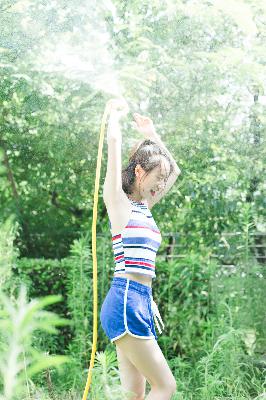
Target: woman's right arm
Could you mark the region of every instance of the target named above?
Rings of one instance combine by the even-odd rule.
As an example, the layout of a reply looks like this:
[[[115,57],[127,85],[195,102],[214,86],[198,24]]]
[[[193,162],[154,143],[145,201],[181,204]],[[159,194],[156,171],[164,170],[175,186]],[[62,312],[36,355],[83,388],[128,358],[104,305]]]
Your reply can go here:
[[[109,123],[107,133],[108,156],[107,163],[107,168],[106,175],[103,188],[103,195],[104,199],[113,198],[122,190],[122,173],[121,156],[122,136],[119,122],[119,118],[114,114],[110,114]]]
[[[121,151],[122,143],[122,135],[120,127],[120,117],[126,114],[128,110],[126,103],[122,103],[118,101],[114,100],[111,103],[111,107],[107,133],[108,156],[107,163],[107,168],[106,175],[103,188],[103,196],[105,203],[111,201],[111,203],[118,201],[125,195],[122,188],[122,162],[121,157],[122,149]],[[124,107],[123,111],[118,111],[119,106],[121,108],[122,105]]]

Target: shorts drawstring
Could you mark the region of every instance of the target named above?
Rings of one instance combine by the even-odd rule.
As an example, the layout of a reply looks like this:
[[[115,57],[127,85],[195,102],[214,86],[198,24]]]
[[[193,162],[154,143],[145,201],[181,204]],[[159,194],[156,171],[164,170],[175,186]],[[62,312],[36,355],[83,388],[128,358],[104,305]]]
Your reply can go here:
[[[151,303],[152,307],[152,311],[155,322],[158,330],[161,335],[162,331],[163,328],[164,330],[164,324],[162,319],[158,308],[157,305],[153,299],[154,298],[151,298],[152,302]],[[159,322],[161,323],[162,327],[162,330],[161,328],[159,324]]]

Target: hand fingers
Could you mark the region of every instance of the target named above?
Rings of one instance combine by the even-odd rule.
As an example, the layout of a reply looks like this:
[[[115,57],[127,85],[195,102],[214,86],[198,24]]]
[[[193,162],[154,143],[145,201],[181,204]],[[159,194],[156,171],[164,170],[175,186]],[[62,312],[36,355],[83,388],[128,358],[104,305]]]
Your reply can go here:
[[[127,102],[123,98],[119,98],[117,99],[110,99],[107,103],[107,107],[110,109],[114,110],[123,109],[123,112],[127,112],[129,111],[129,107]]]
[[[134,112],[133,117],[134,117],[136,121],[149,122],[151,121],[149,117],[145,117],[140,115],[141,114],[135,113]]]

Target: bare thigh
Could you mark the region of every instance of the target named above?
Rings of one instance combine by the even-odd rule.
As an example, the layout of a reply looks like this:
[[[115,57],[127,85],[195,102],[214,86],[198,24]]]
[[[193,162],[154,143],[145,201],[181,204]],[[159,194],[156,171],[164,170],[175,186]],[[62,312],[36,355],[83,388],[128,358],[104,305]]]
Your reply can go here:
[[[151,386],[161,388],[170,387],[174,388],[176,384],[175,379],[163,354],[157,342],[154,338],[150,339],[144,339],[136,338],[127,334],[115,341],[116,346],[118,347],[133,365],[147,380]]]
[[[128,358],[123,352],[120,346],[116,346],[116,348],[119,370],[121,383],[122,387],[128,391],[135,393],[136,397],[133,396],[132,397],[133,399],[137,397],[137,398],[141,399],[142,397],[144,400],[146,385],[146,380],[145,378],[132,363]]]

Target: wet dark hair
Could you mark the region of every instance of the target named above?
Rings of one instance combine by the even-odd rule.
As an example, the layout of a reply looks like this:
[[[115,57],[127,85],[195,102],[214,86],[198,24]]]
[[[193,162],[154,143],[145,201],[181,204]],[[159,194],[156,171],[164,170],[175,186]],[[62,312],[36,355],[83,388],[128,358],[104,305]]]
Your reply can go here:
[[[133,148],[130,153],[129,162],[127,166],[122,171],[122,185],[123,191],[127,194],[131,194],[133,191],[133,187],[135,180],[135,168],[138,164],[144,169],[146,173],[144,176],[146,176],[156,167],[161,165],[161,160],[163,156],[168,160],[170,167],[170,171],[167,179],[173,170],[173,166],[172,162],[169,157],[163,149],[156,143],[149,139],[145,139],[138,142]]]

